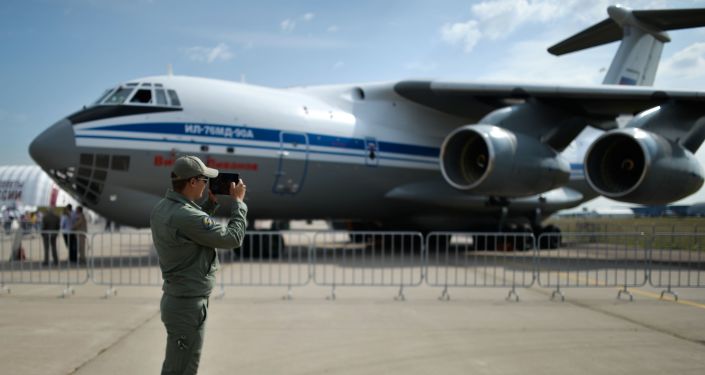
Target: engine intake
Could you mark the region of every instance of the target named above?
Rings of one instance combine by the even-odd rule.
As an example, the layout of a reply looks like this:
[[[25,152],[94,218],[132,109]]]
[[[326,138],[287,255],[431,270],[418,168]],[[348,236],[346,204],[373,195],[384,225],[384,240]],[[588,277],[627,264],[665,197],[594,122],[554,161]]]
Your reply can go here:
[[[699,190],[703,183],[703,172],[694,155],[679,144],[654,133],[637,128],[625,128],[606,133],[595,141],[588,150],[585,159],[585,172],[588,183],[597,192],[609,198],[626,202],[642,204],[666,204],[685,197]]]
[[[538,194],[562,186],[568,181],[570,174],[570,167],[555,151],[534,138],[515,133],[503,128],[491,125],[478,124],[460,127],[449,134],[444,141],[441,150],[441,170],[444,177],[449,184],[457,189],[475,193],[509,197]]]

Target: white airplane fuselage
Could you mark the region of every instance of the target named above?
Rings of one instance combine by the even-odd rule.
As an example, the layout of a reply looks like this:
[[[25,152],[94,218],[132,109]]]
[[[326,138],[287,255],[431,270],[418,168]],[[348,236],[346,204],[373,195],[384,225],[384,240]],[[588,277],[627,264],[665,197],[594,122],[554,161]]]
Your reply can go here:
[[[44,133],[63,141],[53,149],[46,147],[47,140],[41,134],[31,148],[33,157],[60,182],[82,202],[100,214],[132,226],[147,226],[150,209],[169,187],[171,166],[176,157],[187,154],[199,156],[207,164],[224,172],[239,173],[248,186],[247,200],[252,218],[308,219],[318,218],[388,222],[400,228],[413,226],[432,229],[466,228],[474,223],[492,223],[498,220],[499,208],[486,196],[474,196],[452,190],[443,179],[439,170],[439,149],[444,138],[453,128],[468,123],[468,119],[447,115],[405,100],[386,88],[391,84],[346,85],[305,88],[275,89],[218,80],[177,76],[156,76],[135,80],[119,87],[131,87],[132,91],[122,104],[99,103],[69,116]],[[564,199],[554,205],[539,197],[510,206],[509,214],[523,216],[539,207],[546,213],[575,205],[591,197],[589,193]],[[577,153],[571,163],[575,185],[583,190],[581,154]],[[161,89],[177,92],[179,102],[157,104],[156,90]],[[404,187],[419,183],[441,188],[429,191],[419,188],[404,196]],[[139,90],[152,90],[149,103],[135,102]],[[464,203],[458,206],[452,198],[443,203],[446,194],[461,195]],[[62,182],[61,170],[70,174]],[[228,200],[220,198],[226,211]],[[117,168],[112,164],[117,156]]]

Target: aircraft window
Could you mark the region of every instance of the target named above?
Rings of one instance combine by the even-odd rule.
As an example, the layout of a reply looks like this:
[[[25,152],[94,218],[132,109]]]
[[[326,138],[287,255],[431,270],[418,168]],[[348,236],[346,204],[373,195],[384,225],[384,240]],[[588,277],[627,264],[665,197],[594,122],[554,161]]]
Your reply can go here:
[[[99,98],[99,99],[94,102],[94,104],[100,104],[109,94],[113,92],[113,91],[112,87],[111,89],[107,89]]]
[[[93,162],[93,154],[81,154],[80,157],[80,164],[83,165],[92,166]]]
[[[130,157],[128,156],[118,155],[114,155],[113,157],[112,155],[112,160],[111,169],[116,170],[126,171],[129,169]]]
[[[132,92],[134,88],[130,88],[122,87],[118,89],[106,100],[105,100],[104,104],[122,104],[129,96]]]
[[[151,87],[151,83],[142,83],[142,86]]]
[[[78,173],[79,176],[88,178],[89,176],[90,178],[91,170],[92,169],[87,168],[79,168]]]
[[[169,99],[170,99],[172,107],[173,106],[181,106],[179,99],[175,91],[173,90],[168,90]]]
[[[98,202],[98,199],[96,195],[92,193],[89,192],[86,196],[86,197],[90,203],[95,204],[99,203]]]
[[[95,182],[91,182],[89,189],[98,194],[102,193],[102,184]]]
[[[155,91],[156,95],[156,99],[157,105],[167,105],[166,95],[165,94],[164,90],[160,89],[158,89]]]
[[[133,97],[130,102],[133,103],[143,103],[147,104],[152,102],[152,94],[151,89],[139,89]]]
[[[107,169],[109,164],[109,155],[99,154],[98,154],[96,158],[96,167],[104,168]]]
[[[137,83],[127,83],[126,86],[131,87],[135,87],[139,84]]]
[[[163,87],[163,85],[159,83],[155,83],[155,87]]]
[[[104,181],[105,180],[107,176],[107,172],[103,170],[94,170],[93,175],[93,179],[96,180]]]

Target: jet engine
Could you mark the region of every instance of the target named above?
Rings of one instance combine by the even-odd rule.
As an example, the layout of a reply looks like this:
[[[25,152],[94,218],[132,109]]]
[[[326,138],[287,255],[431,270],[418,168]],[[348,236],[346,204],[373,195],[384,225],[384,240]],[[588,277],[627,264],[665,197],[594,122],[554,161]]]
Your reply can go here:
[[[679,144],[654,133],[637,128],[624,128],[606,133],[595,141],[588,150],[584,162],[587,181],[594,190],[606,197],[621,201],[642,204],[666,204],[685,197],[699,190],[703,183],[703,171],[692,153]]]
[[[567,183],[570,176],[570,166],[553,149],[534,138],[493,125],[475,124],[457,128],[447,136],[442,145],[440,158],[442,174],[447,182],[457,189],[479,194],[508,197],[525,196],[537,194],[557,188]]]

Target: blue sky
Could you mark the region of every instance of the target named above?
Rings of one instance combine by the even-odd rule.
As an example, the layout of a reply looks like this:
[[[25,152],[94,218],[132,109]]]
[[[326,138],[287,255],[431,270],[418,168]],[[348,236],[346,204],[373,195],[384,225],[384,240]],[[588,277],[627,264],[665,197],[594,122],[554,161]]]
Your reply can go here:
[[[133,78],[166,73],[168,64],[172,64],[175,74],[225,79],[277,87],[426,78],[580,84],[599,84],[618,44],[599,47],[557,58],[544,51],[548,46],[607,17],[605,8],[616,1],[553,0],[423,1],[414,0],[358,1],[193,1],[127,0],[19,1],[7,0],[0,2],[0,45],[3,51],[0,66],[0,124],[4,137],[0,137],[0,164],[32,164],[27,149],[32,139],[48,126],[97,98],[105,88]],[[665,46],[656,86],[705,89],[705,28],[670,32],[673,41]],[[705,0],[695,1],[620,1],[631,8],[662,8],[705,7]]]

